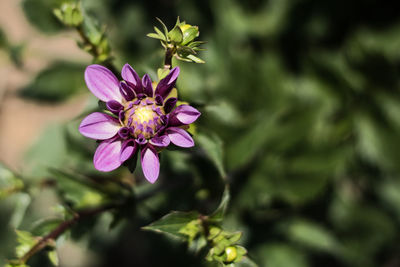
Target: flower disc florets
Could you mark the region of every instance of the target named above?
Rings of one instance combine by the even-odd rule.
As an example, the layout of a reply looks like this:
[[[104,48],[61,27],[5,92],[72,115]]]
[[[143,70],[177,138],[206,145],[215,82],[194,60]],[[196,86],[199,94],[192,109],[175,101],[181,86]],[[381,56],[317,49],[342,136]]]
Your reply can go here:
[[[174,86],[179,74],[179,67],[172,69],[166,77],[158,82],[153,84],[150,78],[147,74],[141,79],[130,65],[126,64],[123,68],[121,74],[124,81],[119,81],[111,71],[100,65],[89,65],[85,72],[85,81],[90,91],[101,100],[105,102],[108,109],[114,116],[99,112],[95,112],[84,118],[80,125],[79,130],[84,136],[102,141],[96,151],[94,157],[94,167],[101,171],[112,171],[140,151],[142,167],[145,178],[154,184],[159,174],[159,164],[158,153],[171,143],[181,147],[194,147],[194,142],[189,133],[183,129],[192,123],[200,116],[200,112],[188,105],[182,105],[176,106],[177,101],[176,92]]]

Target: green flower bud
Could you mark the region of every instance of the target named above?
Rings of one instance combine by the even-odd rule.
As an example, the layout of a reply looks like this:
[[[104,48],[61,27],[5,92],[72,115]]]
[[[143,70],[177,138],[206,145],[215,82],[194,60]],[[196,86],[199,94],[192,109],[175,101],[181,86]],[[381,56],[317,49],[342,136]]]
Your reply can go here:
[[[225,258],[226,256],[225,261],[226,263],[230,263],[234,261],[235,261],[235,260],[237,256],[237,251],[235,247],[234,246],[230,246],[225,249]]]
[[[193,26],[189,24],[185,24],[181,26],[180,27],[180,28],[183,33],[183,38],[182,45],[185,45],[193,41],[195,38],[199,36],[199,31],[197,26]]]

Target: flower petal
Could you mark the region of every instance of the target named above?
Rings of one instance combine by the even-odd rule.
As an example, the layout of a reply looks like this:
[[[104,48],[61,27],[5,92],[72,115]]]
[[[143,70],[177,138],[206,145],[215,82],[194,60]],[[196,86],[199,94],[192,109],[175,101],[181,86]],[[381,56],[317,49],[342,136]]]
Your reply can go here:
[[[83,119],[79,127],[80,133],[86,137],[98,140],[103,140],[108,139],[112,137],[117,133],[121,126],[118,120],[106,114],[98,112],[94,112],[89,115]]]
[[[100,65],[94,64],[87,67],[85,71],[85,78],[86,84],[90,91],[99,99],[105,102],[112,100],[115,100],[121,102],[122,98],[119,88],[119,82],[116,76],[108,69]]]
[[[150,146],[148,146],[141,150],[141,159],[142,169],[145,177],[150,183],[154,183],[157,179],[159,175],[159,171],[160,167],[158,155],[156,151]]]
[[[141,80],[139,76],[136,72],[129,64],[125,64],[122,69],[121,74],[122,78],[134,89],[136,93],[142,93],[142,84]]]
[[[120,160],[121,162],[125,162],[127,160],[133,155],[136,153],[138,146],[137,144],[133,139],[125,141],[122,145],[122,147],[120,155]]]
[[[94,165],[97,170],[105,172],[111,171],[116,169],[123,163],[120,161],[121,147],[121,140],[117,140],[113,139],[115,140],[106,140],[101,143],[100,144],[96,150],[95,154],[94,155]]]
[[[114,100],[111,100],[106,103],[106,105],[107,109],[113,113],[117,115],[118,115],[120,111],[124,109],[123,105],[119,102]]]
[[[153,97],[153,88],[151,79],[148,74],[146,74],[143,76],[142,83],[144,92],[147,96],[152,97]]]
[[[169,120],[169,124],[173,126],[186,125],[192,123],[197,120],[197,119],[201,114],[199,111],[191,106],[187,105],[184,104],[177,107],[172,111]]]
[[[180,71],[179,67],[174,67],[167,76],[159,82],[155,91],[155,94],[159,94],[160,95],[165,99],[174,87]]]
[[[171,142],[177,146],[184,147],[192,147],[194,146],[194,142],[191,136],[184,130],[178,127],[169,127],[171,128],[167,128],[166,131]]]
[[[164,136],[157,136],[153,137],[150,141],[151,144],[158,147],[166,147],[170,144],[170,140],[168,136],[166,135],[162,135]]]
[[[165,101],[164,106],[164,110],[166,114],[170,113],[171,111],[175,106],[177,102],[177,98],[173,97],[169,98]]]

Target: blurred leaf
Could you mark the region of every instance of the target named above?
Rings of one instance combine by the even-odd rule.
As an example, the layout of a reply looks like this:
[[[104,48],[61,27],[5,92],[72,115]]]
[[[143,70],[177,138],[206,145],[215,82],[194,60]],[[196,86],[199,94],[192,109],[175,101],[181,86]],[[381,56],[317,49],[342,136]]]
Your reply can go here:
[[[63,222],[63,220],[58,218],[51,218],[49,219],[41,219],[33,224],[33,226],[31,232],[36,236],[42,236],[46,235],[59,226],[59,224]]]
[[[242,124],[243,122],[243,117],[235,107],[227,101],[222,100],[214,104],[207,105],[205,108],[205,112],[206,110],[208,116],[211,116],[217,120],[217,121],[230,126],[237,126]]]
[[[12,194],[17,193],[24,187],[24,184],[22,180],[10,170],[0,163],[0,200]]]
[[[62,2],[59,0],[23,0],[22,5],[26,16],[32,25],[36,26],[40,30],[46,33],[53,33],[58,31],[63,28],[57,19],[53,14],[52,10],[57,7]]]
[[[275,243],[277,244],[271,244],[263,245],[256,249],[256,253],[258,261],[260,266],[277,267],[305,267],[309,266],[306,258],[304,254],[300,251],[286,244]]]
[[[48,257],[50,261],[54,266],[58,266],[59,264],[59,260],[57,252],[55,249],[52,250],[48,252]]]
[[[213,134],[207,135],[202,133],[198,133],[200,134],[195,135],[196,140],[205,152],[206,154],[216,166],[222,178],[225,179],[226,177],[226,172],[224,166],[223,141],[215,134]]]
[[[8,41],[6,35],[2,29],[0,27],[0,48],[4,48],[8,46]]]
[[[187,238],[186,234],[183,234],[182,231],[188,224],[199,219],[200,214],[194,211],[190,212],[185,212],[173,211],[160,219],[154,222],[149,225],[141,228],[141,229],[154,231],[160,233],[167,234],[181,239],[183,238]]]
[[[229,188],[230,187],[226,186],[223,193],[221,200],[221,201],[218,207],[210,216],[210,221],[214,222],[218,222],[218,223],[222,222],[224,216],[229,203],[230,197],[230,193]]]
[[[16,248],[16,254],[18,258],[20,258],[24,256],[38,241],[35,238],[31,233],[24,231],[16,230],[18,244]]]
[[[25,193],[19,193],[18,192],[15,206],[14,211],[10,219],[10,225],[14,228],[18,228],[20,225],[31,202],[31,198],[29,194]]]
[[[84,66],[64,62],[60,62],[52,65],[46,69],[40,72],[33,82],[19,92],[22,97],[33,99],[38,101],[55,102],[60,102],[65,100],[84,89],[84,81],[83,76],[84,70]]]
[[[239,262],[235,262],[234,265],[234,267],[258,267],[258,265],[248,257],[247,258],[246,256],[242,258]]]
[[[313,249],[324,251],[330,253],[336,253],[340,247],[338,242],[330,232],[319,225],[314,223],[303,220],[295,220],[289,224],[287,231],[285,231],[289,239],[294,240],[292,241],[297,242],[303,246],[309,247]]]

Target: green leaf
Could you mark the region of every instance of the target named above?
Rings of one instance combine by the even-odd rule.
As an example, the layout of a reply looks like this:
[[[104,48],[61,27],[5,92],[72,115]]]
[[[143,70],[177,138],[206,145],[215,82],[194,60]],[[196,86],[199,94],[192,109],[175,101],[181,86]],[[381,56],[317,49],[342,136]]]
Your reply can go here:
[[[40,30],[46,33],[53,33],[58,31],[62,29],[62,25],[53,14],[52,9],[57,8],[60,2],[59,0],[24,0],[22,3],[24,13],[32,25],[36,26]]]
[[[30,204],[31,204],[31,198],[29,194],[25,193],[18,193],[14,210],[9,222],[12,227],[17,229],[20,225]]]
[[[8,41],[6,35],[2,29],[0,27],[0,48],[3,48],[8,46]]]
[[[169,39],[174,43],[176,44],[180,44],[183,40],[183,35],[182,31],[179,26],[175,26],[168,34]]]
[[[159,21],[162,26],[164,31],[164,35],[168,38],[168,29],[164,23],[163,24],[162,20],[157,17],[155,18]]]
[[[187,235],[185,234],[183,229],[185,229],[189,224],[193,224],[193,222],[199,219],[200,214],[195,211],[189,212],[185,212],[173,211],[160,219],[154,222],[149,225],[141,229],[154,231],[160,233],[166,234],[182,239],[187,239]]]
[[[2,164],[0,162],[0,200],[6,197],[15,193],[18,193],[24,186],[24,184],[22,180],[15,174],[9,169]]]
[[[187,58],[193,61],[193,62],[202,64],[206,62],[205,61],[193,55],[188,55]]]
[[[52,250],[48,252],[48,257],[50,261],[54,266],[58,266],[59,264],[59,260],[57,252],[55,249]]]
[[[42,219],[34,223],[31,232],[36,236],[43,236],[49,233],[57,227],[63,222],[63,220],[59,218],[48,218],[46,219]]]
[[[293,247],[286,244],[282,244],[276,243],[278,244],[273,244],[263,245],[255,249],[255,259],[261,266],[276,267],[308,267],[307,259],[303,253]]]
[[[230,187],[226,186],[222,196],[221,201],[218,207],[210,216],[210,221],[215,222],[222,222],[224,216],[229,203],[230,197],[230,193],[229,188]]]
[[[163,34],[161,30],[160,30],[156,27],[154,27],[155,32],[159,35],[158,36],[162,38],[162,40],[167,41],[167,37]]]
[[[206,154],[215,165],[219,172],[222,178],[225,179],[226,177],[226,172],[224,166],[224,157],[223,144],[222,140],[217,136],[219,135],[213,134],[207,135],[202,133],[198,133],[200,134],[195,135],[196,141],[202,148],[205,152]]]
[[[334,253],[337,252],[340,246],[338,242],[330,232],[321,226],[311,222],[303,220],[296,220],[291,222],[287,230],[285,227],[285,232],[290,239],[301,244],[301,245],[309,247],[313,249]]]
[[[84,89],[84,81],[83,76],[84,68],[83,66],[64,62],[60,62],[52,65],[39,73],[37,77],[26,87],[18,93],[23,97],[33,99],[38,101],[53,102],[60,102],[65,100]]]
[[[199,32],[198,27],[193,26],[187,29],[183,32],[183,40],[182,45],[185,45],[194,40],[199,34]]]
[[[235,262],[233,266],[236,267],[258,267],[258,265],[248,257],[246,256],[242,258],[239,262]]]
[[[157,73],[158,79],[160,80],[166,77],[169,73],[170,72],[169,69],[163,68],[158,68]]]
[[[162,40],[166,39],[165,38],[161,36],[157,35],[159,34],[151,33],[147,33],[149,34],[145,35],[151,38]]]
[[[17,240],[18,244],[16,248],[16,254],[18,258],[20,258],[24,256],[37,242],[37,241],[34,236],[30,233],[25,231],[15,230],[17,235]]]

